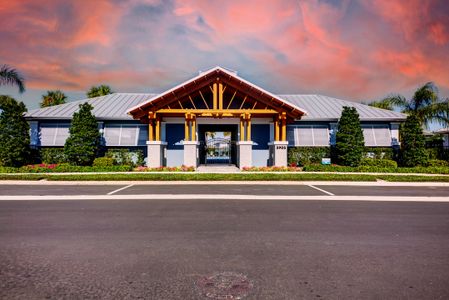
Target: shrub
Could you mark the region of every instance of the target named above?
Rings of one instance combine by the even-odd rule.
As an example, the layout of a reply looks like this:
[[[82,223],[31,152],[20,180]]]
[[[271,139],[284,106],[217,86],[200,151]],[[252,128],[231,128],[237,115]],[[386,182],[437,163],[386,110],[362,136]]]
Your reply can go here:
[[[99,150],[100,142],[100,134],[95,116],[91,112],[93,108],[89,103],[83,103],[85,104],[80,104],[78,112],[74,113],[70,129],[69,130],[70,134],[66,141],[64,149],[68,162],[74,165],[86,166],[91,165]]]
[[[393,148],[389,147],[365,147],[365,155],[363,156],[368,157],[374,159],[382,159],[393,160],[394,158],[394,152]]]
[[[58,164],[67,162],[66,157],[63,148],[42,148],[40,151],[40,155],[42,162],[42,163],[49,164]]]
[[[288,161],[289,165],[295,164],[301,166],[302,166],[314,163],[321,163],[321,159],[327,157],[331,157],[331,149],[328,147],[292,147],[288,149]]]
[[[363,158],[361,161],[361,166],[368,166],[384,168],[397,168],[397,162],[393,160],[385,159],[377,159],[367,158]]]
[[[126,149],[110,149],[105,153],[105,157],[112,158],[114,162],[115,165],[121,165],[142,166],[144,163],[144,155],[142,150],[138,150],[130,151],[131,150],[124,148]]]
[[[338,125],[338,130],[336,136],[336,153],[339,164],[346,166],[358,166],[363,156],[364,148],[364,139],[359,117],[356,108],[352,107],[348,107],[344,106]]]
[[[25,105],[23,102],[19,102],[8,96],[0,96],[0,166],[4,166],[17,167],[30,162],[30,141],[29,126],[23,115],[27,110]]]
[[[109,157],[99,157],[95,159],[94,158],[93,165],[94,167],[98,167],[113,166],[114,164],[114,159]]]
[[[428,153],[425,148],[425,140],[420,123],[418,119],[415,115],[409,115],[406,120],[402,127],[400,132],[401,138],[401,164],[406,167],[423,166],[427,164],[428,157]]]
[[[442,167],[449,166],[449,162],[444,160],[432,159],[430,159],[427,164],[427,166],[432,167]]]

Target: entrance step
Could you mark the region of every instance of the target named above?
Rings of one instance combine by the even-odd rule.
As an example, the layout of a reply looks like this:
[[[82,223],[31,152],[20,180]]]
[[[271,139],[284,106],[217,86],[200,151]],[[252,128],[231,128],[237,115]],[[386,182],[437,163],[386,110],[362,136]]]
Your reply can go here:
[[[208,173],[231,173],[240,172],[240,169],[238,168],[234,165],[201,165],[197,168],[197,172]]]

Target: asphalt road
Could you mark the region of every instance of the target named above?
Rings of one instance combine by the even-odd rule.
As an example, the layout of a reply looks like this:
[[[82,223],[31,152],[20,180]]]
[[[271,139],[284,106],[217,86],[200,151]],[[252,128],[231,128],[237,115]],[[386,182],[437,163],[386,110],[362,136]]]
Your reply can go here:
[[[0,299],[207,299],[203,288],[213,288],[218,274],[236,274],[248,278],[230,287],[248,292],[247,299],[449,299],[449,203],[402,202],[314,201],[242,201],[213,200],[123,200],[75,201],[0,201]]]
[[[43,185],[36,184],[22,185],[4,184],[0,185],[0,196],[11,195],[17,196],[22,195],[33,195],[37,196],[54,195],[105,195],[112,192],[116,195],[134,195],[157,194],[202,194],[211,195],[215,194],[228,195],[239,195],[306,196],[315,196],[328,195],[326,192],[339,196],[428,196],[449,197],[449,186],[383,186],[373,185],[369,186],[331,185],[284,185],[274,184],[260,185],[224,184],[175,184],[177,185],[163,183],[156,185],[152,184],[148,185],[144,185],[140,184],[131,186],[121,185]]]

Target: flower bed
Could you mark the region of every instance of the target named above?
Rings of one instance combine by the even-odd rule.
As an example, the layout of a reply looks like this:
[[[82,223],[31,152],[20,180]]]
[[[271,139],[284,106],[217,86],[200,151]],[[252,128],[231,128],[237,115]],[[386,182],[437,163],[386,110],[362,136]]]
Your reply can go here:
[[[242,171],[251,172],[297,172],[303,170],[299,167],[295,166],[282,167],[274,166],[267,166],[265,167],[244,167],[243,166]]]
[[[183,166],[175,167],[159,167],[153,168],[145,167],[141,166],[134,169],[134,171],[141,172],[191,172],[195,171],[195,168],[192,166],[187,166],[181,165]]]
[[[75,166],[63,163],[64,164],[49,164],[41,163],[43,164],[28,165],[17,168],[11,167],[0,167],[0,173],[50,173],[81,172],[122,172],[131,171],[132,167],[127,165],[119,166]]]

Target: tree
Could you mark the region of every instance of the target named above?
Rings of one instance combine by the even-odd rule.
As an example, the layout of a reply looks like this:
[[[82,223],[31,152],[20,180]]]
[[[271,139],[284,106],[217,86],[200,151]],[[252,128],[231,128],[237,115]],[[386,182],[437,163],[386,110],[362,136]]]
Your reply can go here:
[[[85,104],[80,104],[78,112],[74,113],[69,131],[70,134],[65,143],[64,150],[68,162],[74,165],[91,165],[99,150],[101,136],[97,126],[97,122],[95,117],[91,112],[93,108],[89,103],[83,103]]]
[[[425,136],[424,138],[422,127],[419,120],[417,116],[412,114],[408,116],[405,122],[402,126],[400,131],[401,137],[401,162],[403,166],[409,167],[413,167],[419,165],[427,165],[428,155],[427,151],[425,148]]]
[[[1,95],[0,98],[0,166],[6,166],[17,167],[21,166],[29,161],[30,153],[30,142],[29,125],[23,115],[27,110],[25,104],[22,102],[18,102],[14,99],[8,96]]]
[[[47,94],[43,95],[42,98],[42,102],[40,103],[40,107],[48,107],[52,106],[66,103],[67,96],[61,91],[60,90],[57,90],[53,91],[47,91]]]
[[[364,150],[364,138],[358,113],[355,107],[348,107],[344,106],[338,125],[338,130],[336,136],[336,152],[338,163],[347,166],[358,166],[363,156]]]
[[[383,109],[390,110],[394,110],[394,106],[392,102],[388,99],[382,99],[384,100],[376,101],[372,102],[368,104],[369,106],[378,108]]]
[[[0,85],[10,85],[17,86],[21,94],[25,91],[25,85],[23,76],[15,69],[10,67],[7,65],[2,65],[0,68]]]
[[[411,115],[411,114],[415,115],[422,126],[429,127],[430,122],[436,122],[444,126],[449,124],[449,99],[441,100],[438,95],[438,90],[435,84],[430,81],[417,89],[411,99],[408,100],[404,97],[400,95],[393,95],[386,98],[381,101],[382,102],[388,103],[394,107],[398,107],[402,112]]]
[[[89,91],[87,93],[88,98],[92,98],[107,95],[113,93],[113,92],[110,86],[106,85],[102,85],[98,86],[95,86],[91,87]]]

